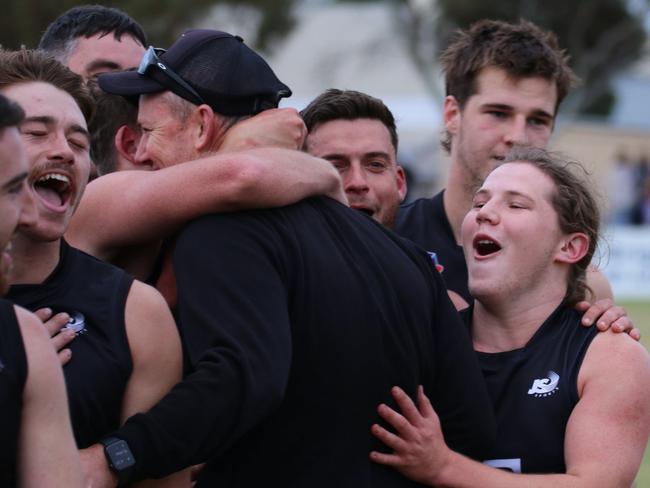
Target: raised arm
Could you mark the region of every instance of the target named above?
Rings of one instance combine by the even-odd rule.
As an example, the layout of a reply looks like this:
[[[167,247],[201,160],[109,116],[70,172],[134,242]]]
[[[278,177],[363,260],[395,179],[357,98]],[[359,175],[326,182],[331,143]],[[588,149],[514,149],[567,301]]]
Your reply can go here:
[[[630,487],[637,473],[650,431],[650,358],[644,348],[625,335],[606,332],[595,337],[588,350],[578,377],[579,401],[572,413],[566,428],[565,446],[566,474],[515,474],[489,467],[453,452],[444,444],[437,417],[426,397],[420,391],[417,406],[398,388],[393,392],[402,413],[396,412],[383,404],[378,411],[397,431],[397,436],[375,424],[372,432],[396,452],[392,454],[371,453],[371,458],[377,462],[393,466],[412,479],[431,486],[505,488],[525,486],[533,488],[591,487],[595,486]]]
[[[220,153],[203,159],[177,165],[156,171],[131,171],[112,173],[99,178],[89,184],[67,232],[66,239],[74,246],[105,260],[110,260],[118,248],[135,245],[162,238],[174,232],[187,221],[204,214],[251,208],[260,208],[286,205],[315,194],[327,194],[341,200],[345,199],[337,172],[330,163],[298,151],[275,148],[263,148],[241,152]]]
[[[63,376],[56,353],[40,320],[34,315],[16,306],[16,314],[21,328],[28,366],[28,373],[23,394],[23,403],[18,456],[18,476],[21,487],[81,487],[83,481],[78,451],[73,437]]]

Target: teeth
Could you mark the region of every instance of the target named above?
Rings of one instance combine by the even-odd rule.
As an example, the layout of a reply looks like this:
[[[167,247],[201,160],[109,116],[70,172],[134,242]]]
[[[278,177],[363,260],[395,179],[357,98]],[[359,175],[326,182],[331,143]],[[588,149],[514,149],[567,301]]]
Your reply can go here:
[[[486,245],[495,244],[494,241],[490,240],[480,240],[479,239],[478,244],[482,245]]]
[[[44,182],[50,180],[55,180],[70,184],[70,181],[68,177],[64,175],[55,173],[50,173],[52,174],[47,174],[41,177],[36,181],[40,182]]]

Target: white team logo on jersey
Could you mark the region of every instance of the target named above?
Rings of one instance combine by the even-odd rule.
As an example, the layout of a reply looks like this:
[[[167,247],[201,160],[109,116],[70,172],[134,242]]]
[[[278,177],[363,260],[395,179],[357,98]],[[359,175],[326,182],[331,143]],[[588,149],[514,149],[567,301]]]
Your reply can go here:
[[[83,334],[87,331],[85,322],[85,318],[83,314],[77,310],[73,312],[69,313],[70,318],[68,322],[64,328],[73,330],[77,336]]]
[[[531,387],[528,391],[528,394],[533,396],[537,398],[549,396],[555,393],[558,389],[558,384],[560,378],[558,374],[551,370],[547,372],[547,377],[539,379],[535,379]]]

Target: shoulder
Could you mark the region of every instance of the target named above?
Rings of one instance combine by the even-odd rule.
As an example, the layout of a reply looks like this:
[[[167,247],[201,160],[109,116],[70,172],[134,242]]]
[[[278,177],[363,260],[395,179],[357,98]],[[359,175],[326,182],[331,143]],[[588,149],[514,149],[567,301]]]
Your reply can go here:
[[[185,247],[189,244],[204,247],[207,240],[217,246],[227,245],[224,237],[231,235],[238,238],[249,236],[254,239],[263,242],[279,233],[285,235],[293,229],[300,233],[307,226],[316,225],[313,220],[317,215],[331,214],[339,217],[342,212],[349,212],[348,208],[335,200],[325,197],[313,197],[284,207],[246,210],[234,212],[205,215],[193,220],[184,227],[177,238],[177,246]]]
[[[168,317],[171,313],[167,304],[161,293],[153,287],[138,280],[133,280],[132,284],[127,297],[126,307],[127,321],[127,328],[140,326],[128,320],[129,314],[138,316],[161,317]],[[146,323],[151,322],[147,319]]]
[[[637,393],[650,402],[650,356],[644,347],[626,334],[614,333],[610,330],[596,334],[588,348],[579,373],[578,382],[579,394],[590,384],[604,385],[608,388],[619,389],[628,386]]]
[[[64,257],[64,265],[66,269],[75,268],[84,270],[88,273],[96,273],[100,272],[105,273],[112,273],[120,275],[126,275],[127,273],[122,269],[90,254],[83,250],[72,246],[67,243],[65,239],[61,245],[65,246],[63,253]]]
[[[407,203],[401,205],[399,209],[400,214],[408,215],[413,213],[431,209],[434,205],[434,202],[437,196],[437,195],[431,198],[420,198]]]
[[[416,228],[424,226],[430,227],[436,225],[438,221],[442,219],[446,220],[446,216],[444,212],[444,207],[442,203],[442,191],[430,198],[421,198],[400,206],[396,219],[395,230],[399,233],[407,235],[413,232]]]

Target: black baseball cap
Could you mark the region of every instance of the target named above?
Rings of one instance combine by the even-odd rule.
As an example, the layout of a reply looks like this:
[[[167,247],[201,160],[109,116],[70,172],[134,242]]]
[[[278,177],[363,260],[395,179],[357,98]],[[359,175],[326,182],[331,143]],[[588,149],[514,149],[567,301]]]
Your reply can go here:
[[[104,91],[132,99],[140,95],[170,90],[177,95],[195,104],[207,103],[217,113],[230,116],[252,115],[269,108],[277,108],[280,98],[291,96],[291,90],[279,80],[264,59],[245,44],[241,38],[221,31],[205,29],[186,30],[177,41],[166,51],[150,47],[145,54],[138,70],[101,74],[98,80],[100,86]]]

